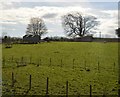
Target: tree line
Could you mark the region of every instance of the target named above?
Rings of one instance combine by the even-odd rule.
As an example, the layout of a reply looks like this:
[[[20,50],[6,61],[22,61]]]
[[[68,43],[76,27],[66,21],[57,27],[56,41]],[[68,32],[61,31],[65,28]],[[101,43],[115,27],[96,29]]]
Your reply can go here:
[[[62,16],[62,26],[64,30],[64,32],[66,35],[67,36],[71,38],[82,37],[89,35],[91,36],[93,35],[89,32],[91,32],[96,29],[96,28],[100,23],[95,16],[85,15],[80,14],[82,13],[76,12],[72,12],[68,13],[66,15]],[[48,30],[43,19],[34,17],[35,18],[31,18],[30,21],[30,22],[27,26],[26,31],[26,35],[38,35],[40,38],[41,41],[41,38],[43,35],[48,33]],[[18,42],[22,41],[22,39],[20,38],[11,38],[5,35],[2,40],[4,41],[2,42],[5,42],[11,40],[17,43]],[[48,39],[53,40],[66,40],[69,38],[61,37],[47,37],[43,40],[47,40],[48,42]],[[120,28],[119,28],[115,30],[117,36],[120,37]]]
[[[67,36],[72,38],[79,37],[83,37],[87,35],[93,35],[90,33],[94,30],[97,30],[97,28],[96,28],[100,23],[101,22],[96,20],[98,19],[94,16],[86,15],[82,15],[81,13],[77,12],[72,12],[68,13],[66,15],[62,16],[62,26],[66,35]],[[41,18],[31,18],[30,23],[27,28],[26,35],[39,35],[40,37],[41,40],[41,36],[47,33],[48,33],[47,30],[47,28],[44,22]],[[116,34],[119,38],[120,36],[120,28],[119,28],[115,30],[116,32]]]
[[[97,18],[93,16],[84,16],[78,12],[72,12],[67,14],[63,16],[62,17],[62,26],[66,35],[73,38],[76,37],[82,37],[91,33],[89,32],[96,27],[99,23],[99,21],[97,21]],[[41,36],[47,33],[48,33],[47,30],[46,26],[44,22],[41,18],[31,18],[30,22],[27,27],[26,35],[39,35],[40,37],[41,40]]]

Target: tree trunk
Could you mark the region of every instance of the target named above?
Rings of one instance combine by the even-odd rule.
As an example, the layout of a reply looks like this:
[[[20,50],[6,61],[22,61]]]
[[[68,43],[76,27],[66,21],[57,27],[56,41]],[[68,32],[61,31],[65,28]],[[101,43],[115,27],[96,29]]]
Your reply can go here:
[[[41,42],[41,36],[39,36],[39,42]]]

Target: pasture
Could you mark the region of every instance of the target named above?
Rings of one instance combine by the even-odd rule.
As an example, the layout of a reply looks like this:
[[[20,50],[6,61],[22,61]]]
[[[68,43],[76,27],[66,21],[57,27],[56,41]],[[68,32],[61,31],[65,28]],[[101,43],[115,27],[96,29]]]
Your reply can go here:
[[[3,56],[2,71],[3,89],[2,91],[3,95],[13,95],[11,94],[20,95],[46,95],[46,89],[48,93],[50,95],[65,95],[67,91],[69,96],[70,95],[89,95],[90,93],[90,84],[92,87],[92,92],[91,90],[92,95],[117,95],[118,83],[118,43],[111,43],[83,42],[48,42],[50,43],[30,44],[14,44],[12,48],[5,48],[3,44],[2,47],[2,52]],[[47,88],[46,84],[47,86],[47,77],[49,78],[49,83]],[[31,74],[31,82],[30,84],[29,80]],[[66,85],[67,80],[68,84]],[[21,65],[25,64],[25,66]],[[11,74],[13,73],[14,75]],[[67,90],[66,89],[67,86]]]

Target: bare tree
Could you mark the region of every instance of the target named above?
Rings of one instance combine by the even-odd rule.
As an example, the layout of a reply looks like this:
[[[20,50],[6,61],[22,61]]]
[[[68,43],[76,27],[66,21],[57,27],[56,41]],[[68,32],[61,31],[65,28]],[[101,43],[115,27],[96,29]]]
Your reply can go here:
[[[119,38],[120,36],[120,28],[119,28],[115,30],[116,32],[116,34]]]
[[[65,31],[68,36],[75,37],[77,36],[82,37],[87,34],[89,34],[89,33],[91,30],[92,29],[100,23],[98,22],[96,17],[92,16],[82,16],[80,13],[76,12],[74,13],[69,13],[63,16],[62,19],[62,24]]]
[[[6,35],[7,37],[7,32],[2,32],[2,37],[3,39]]]
[[[31,18],[30,23],[30,25],[29,23],[27,29],[26,34],[29,35],[39,35],[40,36],[40,40],[42,35],[47,33],[47,29],[44,22],[41,18]]]

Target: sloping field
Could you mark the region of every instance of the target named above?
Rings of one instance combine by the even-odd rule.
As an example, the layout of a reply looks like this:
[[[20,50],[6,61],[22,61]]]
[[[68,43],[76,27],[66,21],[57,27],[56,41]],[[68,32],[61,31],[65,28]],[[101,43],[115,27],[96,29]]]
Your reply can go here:
[[[104,43],[84,42],[86,43],[80,42],[49,42],[51,43],[29,44],[14,44],[12,48],[5,48],[3,44],[2,50],[3,54],[3,65],[2,69],[3,77],[3,95],[10,95],[14,94],[21,95],[45,95],[47,89],[48,94],[53,95],[65,95],[67,90],[69,95],[89,95],[90,93],[90,84],[92,87],[92,95],[117,95],[118,75],[118,43]],[[68,81],[68,89],[66,89],[66,81]],[[31,83],[30,85],[30,81],[29,77],[31,74]],[[47,77],[49,78],[48,81],[48,89],[47,86]],[[12,73],[13,71],[13,75],[12,77]],[[28,92],[29,87],[30,89]]]

